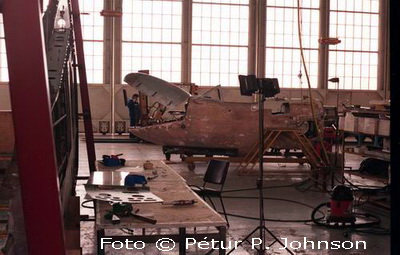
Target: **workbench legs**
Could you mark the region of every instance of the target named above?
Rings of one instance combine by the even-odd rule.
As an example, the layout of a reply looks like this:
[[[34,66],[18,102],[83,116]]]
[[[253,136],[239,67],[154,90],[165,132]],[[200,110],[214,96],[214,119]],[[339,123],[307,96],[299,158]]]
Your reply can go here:
[[[181,255],[185,255],[186,253],[186,228],[179,228],[179,254]]]
[[[105,246],[104,249],[101,249],[101,237],[102,239],[105,235],[105,230],[103,229],[99,229],[101,230],[97,230],[97,254],[100,255],[105,255]]]
[[[217,228],[219,232],[220,238],[220,242],[223,242],[225,245],[227,241],[226,234],[226,227],[224,226],[222,227],[217,227]],[[221,247],[219,249],[219,255],[224,255],[226,254],[226,250]],[[226,244],[225,246],[227,246]]]

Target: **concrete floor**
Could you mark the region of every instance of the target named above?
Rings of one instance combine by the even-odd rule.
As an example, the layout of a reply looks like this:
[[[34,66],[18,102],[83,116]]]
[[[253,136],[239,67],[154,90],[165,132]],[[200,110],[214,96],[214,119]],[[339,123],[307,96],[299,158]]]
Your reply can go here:
[[[358,255],[365,254],[378,255],[390,254],[390,237],[386,235],[377,235],[357,233],[351,233],[347,236],[343,235],[347,230],[335,230],[318,227],[310,223],[298,222],[285,222],[267,221],[266,225],[282,242],[284,237],[296,248],[299,244],[291,241],[300,241],[302,245],[305,237],[309,241],[314,241],[316,246],[318,241],[338,241],[342,242],[349,241],[354,244],[354,249],[311,249],[311,243],[307,248],[292,249],[294,254],[316,254],[320,255],[327,254],[341,255],[345,254]],[[104,154],[116,154],[123,153],[126,160],[145,159],[165,160],[160,146],[143,143],[95,143],[97,160]],[[309,220],[312,209],[300,204],[275,200],[265,199],[265,217],[272,220]],[[300,192],[311,185],[307,183],[297,188],[291,187],[265,189],[264,195],[269,198],[290,199],[314,207],[328,200],[329,194],[314,191]],[[295,184],[307,178],[304,174],[302,175],[284,174],[288,171],[299,170],[303,171],[309,169],[307,164],[302,166],[295,164],[265,164],[267,176],[265,183],[267,187]],[[228,213],[258,218],[258,199],[252,199],[224,198],[225,204]],[[196,163],[195,171],[189,171],[186,164],[182,162],[178,155],[172,155],[170,166],[186,179],[189,184],[201,184],[206,167],[206,163]],[[228,241],[242,240],[245,236],[258,226],[258,221],[229,216],[230,226],[228,230]],[[257,176],[238,176],[234,171],[238,164],[231,164],[224,190],[255,188]],[[94,222],[81,222],[81,244],[84,254],[96,254],[96,242],[94,226]],[[107,249],[107,254],[178,254],[177,248],[170,252],[159,252],[153,244],[149,244],[143,251],[115,250]],[[388,228],[390,224],[390,215],[389,211],[376,207],[365,205],[363,209],[380,216],[382,220],[381,227]],[[80,152],[79,171],[80,175],[88,175],[88,166],[84,141],[80,141]],[[238,192],[226,192],[223,196],[239,196],[254,197],[258,195],[257,189]],[[279,244],[275,244],[269,249],[267,254],[288,254]],[[250,245],[245,245],[231,254],[255,254]],[[360,159],[352,156],[346,159],[346,163],[356,167]],[[79,181],[77,187],[78,194],[83,198],[85,193],[83,185],[84,181]],[[190,249],[187,254],[205,254],[204,250]],[[365,241],[367,248],[360,247],[355,249],[356,241]],[[351,175],[352,182],[361,183],[367,181]],[[93,214],[91,210],[81,208],[81,214]],[[268,174],[269,170],[283,171],[281,174]],[[344,246],[349,247],[351,243],[347,242]],[[373,185],[383,185],[374,181]],[[267,239],[272,240],[268,234]],[[254,237],[258,237],[258,233]]]

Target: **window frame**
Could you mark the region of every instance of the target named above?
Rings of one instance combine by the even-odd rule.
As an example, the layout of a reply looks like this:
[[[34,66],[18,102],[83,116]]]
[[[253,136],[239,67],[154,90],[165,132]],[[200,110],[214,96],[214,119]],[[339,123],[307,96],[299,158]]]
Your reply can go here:
[[[266,47],[265,37],[265,15],[267,3],[266,0],[254,1],[256,0],[249,0],[249,16],[248,65],[248,74],[255,74],[259,77],[265,77],[265,64],[266,60],[265,51]],[[115,17],[115,23],[111,28],[107,17],[104,22],[104,27],[103,40],[98,40],[103,43],[103,84],[110,84],[111,74],[107,71],[113,61],[110,60],[113,54],[115,59],[114,64],[115,68],[113,77],[116,84],[121,84],[121,62],[122,58],[121,54],[122,46],[122,23]],[[192,83],[192,72],[191,68],[192,60],[192,47],[197,44],[192,43],[192,32],[193,4],[194,0],[184,0],[182,4],[181,70],[181,83]],[[377,85],[377,89],[367,89],[366,91],[378,91],[389,90],[389,80],[388,53],[381,53],[387,46],[387,35],[388,31],[381,31],[387,29],[387,0],[379,0],[379,8],[378,17],[379,21],[378,30],[378,44],[377,59],[378,57]],[[336,90],[327,84],[328,72],[320,72],[325,69],[328,70],[330,63],[326,60],[325,62],[318,58],[318,89],[332,90]],[[120,8],[123,0],[113,0],[111,5],[108,0],[103,1],[104,8]],[[113,36],[114,50],[111,50],[108,33],[115,33],[115,38]],[[334,49],[320,49],[318,54],[328,54],[335,51]],[[321,12],[325,11],[328,16],[332,11],[329,6],[329,10],[322,10],[321,5],[319,9],[321,16]],[[348,90],[364,91],[364,90],[351,88],[353,89],[342,89],[343,91]],[[330,24],[329,18],[325,24],[320,24],[320,27]],[[220,4],[212,1],[203,1],[215,4]],[[0,81],[0,83],[7,83],[7,81]],[[163,0],[166,1],[177,1],[175,0]],[[259,33],[259,31],[264,31],[263,33]]]

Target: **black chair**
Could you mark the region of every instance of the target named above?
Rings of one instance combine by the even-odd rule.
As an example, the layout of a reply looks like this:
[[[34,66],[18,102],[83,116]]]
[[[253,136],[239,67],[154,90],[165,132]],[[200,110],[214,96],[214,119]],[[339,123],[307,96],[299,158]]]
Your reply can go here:
[[[222,192],[230,163],[227,161],[214,160],[210,160],[208,164],[206,172],[203,179],[204,182],[202,187],[194,185],[190,185],[191,189],[204,199],[208,198],[211,203],[212,207],[216,210],[216,208],[211,198],[212,197],[219,197],[225,218],[227,222],[229,228],[229,222],[227,217],[226,212],[222,198]],[[207,184],[211,184],[220,185],[220,190],[206,187]]]

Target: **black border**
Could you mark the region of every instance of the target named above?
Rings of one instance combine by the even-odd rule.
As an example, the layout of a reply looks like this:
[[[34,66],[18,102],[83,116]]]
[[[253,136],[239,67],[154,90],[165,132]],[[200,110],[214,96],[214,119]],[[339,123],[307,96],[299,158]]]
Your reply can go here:
[[[398,112],[400,109],[400,95],[399,91],[400,81],[399,63],[400,59],[400,42],[399,38],[400,32],[400,22],[399,18],[400,14],[400,0],[389,0],[390,20],[390,77],[391,107],[391,254],[400,254],[400,236],[399,232],[400,220],[399,199],[400,163],[399,145],[400,141],[400,129]]]

